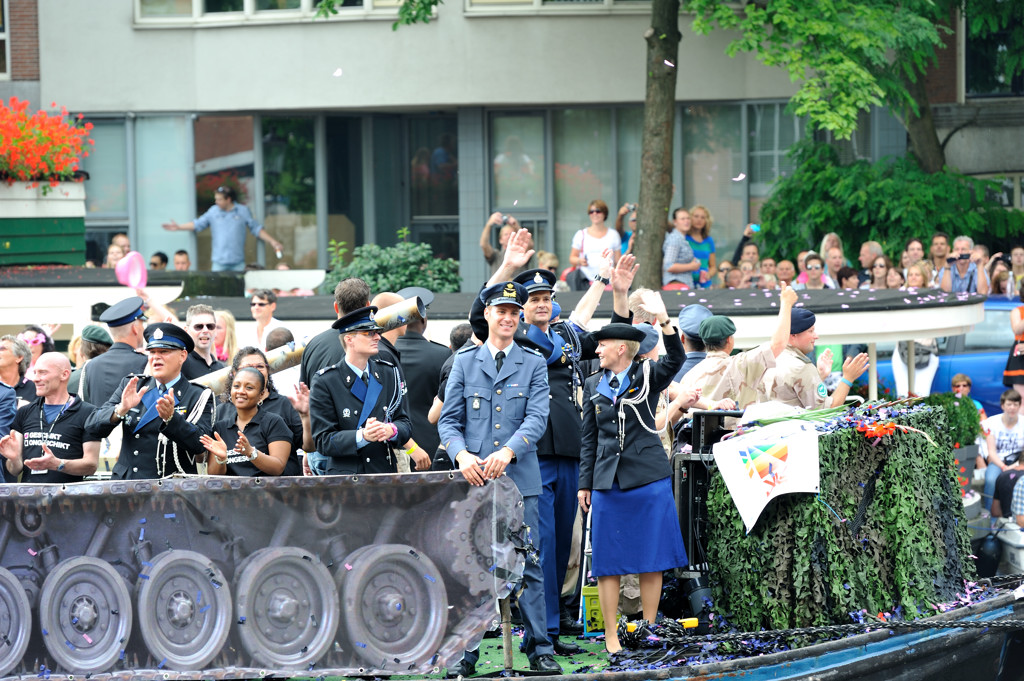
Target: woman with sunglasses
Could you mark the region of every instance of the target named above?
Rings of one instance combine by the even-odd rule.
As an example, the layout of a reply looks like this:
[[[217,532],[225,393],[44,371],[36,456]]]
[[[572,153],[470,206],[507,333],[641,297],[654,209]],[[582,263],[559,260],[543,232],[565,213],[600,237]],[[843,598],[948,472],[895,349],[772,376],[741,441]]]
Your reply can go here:
[[[588,207],[589,226],[579,230],[573,236],[569,260],[571,265],[580,269],[588,284],[598,277],[603,260],[603,254],[606,249],[610,249],[612,254],[612,264],[617,263],[622,251],[622,245],[619,233],[605,224],[610,210],[604,201],[598,199],[591,202]]]
[[[892,267],[892,263],[888,257],[884,255],[880,255],[873,260],[870,272],[870,276],[868,280],[861,284],[860,288],[869,289],[883,289],[888,288],[887,279],[888,272]]]
[[[218,408],[218,422],[223,418],[230,421],[237,409],[232,391],[235,377],[243,370],[255,370],[263,376],[264,382],[259,398],[261,411],[273,414],[280,418],[290,430],[290,443],[289,452],[284,470],[281,475],[301,475],[301,465],[297,453],[299,449],[313,450],[311,432],[309,428],[308,389],[298,391],[293,402],[286,398],[277,391],[269,371],[269,364],[263,351],[258,348],[249,346],[238,351],[233,359],[227,382],[228,390],[222,397],[225,403]]]
[[[223,411],[215,424],[213,437],[203,434],[199,440],[211,455],[208,461],[208,473],[212,475],[229,475],[251,477],[266,475],[276,476],[284,473],[290,457],[291,433],[280,417],[261,407],[267,382],[261,371],[251,367],[242,367],[232,378],[229,394],[233,409]]]

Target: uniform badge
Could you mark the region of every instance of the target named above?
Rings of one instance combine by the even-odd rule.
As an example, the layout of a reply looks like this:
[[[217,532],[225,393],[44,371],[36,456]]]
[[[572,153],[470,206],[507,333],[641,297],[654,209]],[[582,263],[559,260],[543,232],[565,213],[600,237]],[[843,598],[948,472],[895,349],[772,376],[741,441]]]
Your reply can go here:
[[[601,408],[599,404],[595,405],[595,412],[596,414],[600,414],[601,412]]]
[[[349,408],[344,408],[342,412],[343,419],[344,418],[350,418],[351,414],[351,412]]]
[[[563,365],[564,364],[566,363],[566,358],[564,354],[560,357],[560,360]]]
[[[156,340],[160,340],[163,338],[164,334],[162,330],[163,329],[158,328],[152,333],[152,338]]]
[[[351,381],[351,375],[347,375],[345,380],[347,386]]]
[[[817,393],[819,397],[823,398],[827,397],[827,391],[825,386],[823,383],[819,383],[817,387]]]
[[[534,283],[538,284],[542,284],[546,282],[545,281],[538,272],[533,279]]]
[[[475,399],[474,397],[472,404],[472,408],[475,410],[479,410],[481,405],[480,400],[477,396]]]

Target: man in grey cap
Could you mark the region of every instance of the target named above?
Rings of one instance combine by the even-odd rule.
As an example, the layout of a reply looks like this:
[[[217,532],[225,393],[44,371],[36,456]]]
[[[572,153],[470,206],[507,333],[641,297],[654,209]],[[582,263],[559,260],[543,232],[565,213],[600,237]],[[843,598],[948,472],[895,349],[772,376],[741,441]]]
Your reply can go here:
[[[74,394],[79,394],[81,377],[85,366],[90,360],[106,352],[114,342],[107,330],[98,325],[90,324],[83,328],[78,353],[86,361],[72,371],[68,384],[68,392]]]
[[[780,401],[791,406],[815,409],[839,406],[845,401],[854,380],[860,377],[867,368],[869,358],[865,352],[844,360],[841,379],[830,399],[823,381],[828,374],[831,366],[831,353],[825,352],[816,365],[811,359],[818,336],[815,330],[816,319],[814,313],[805,308],[797,308],[792,311],[792,319],[788,344],[778,359],[777,366],[766,378],[765,384],[769,392],[767,399]]]
[[[681,382],[684,375],[706,357],[706,348],[700,337],[699,328],[702,321],[713,314],[708,308],[698,304],[686,305],[678,314],[678,327],[686,354],[686,359],[674,378],[675,382]]]
[[[788,286],[781,290],[778,323],[770,341],[750,350],[733,355],[736,328],[732,320],[724,316],[713,316],[705,318],[700,324],[700,336],[707,349],[707,357],[685,375],[682,382],[684,387],[701,389],[702,396],[696,405],[702,409],[721,408],[720,400],[732,400],[736,409],[744,409],[752,403],[766,400],[762,383],[766,370],[775,366],[776,359],[783,351],[789,338],[791,313],[798,295]]]
[[[100,407],[118,388],[123,378],[130,374],[141,374],[146,367],[147,357],[138,350],[142,347],[145,322],[142,297],[134,296],[114,304],[100,315],[100,321],[107,324],[113,343],[108,351],[90,361],[80,380],[79,396],[85,401]]]

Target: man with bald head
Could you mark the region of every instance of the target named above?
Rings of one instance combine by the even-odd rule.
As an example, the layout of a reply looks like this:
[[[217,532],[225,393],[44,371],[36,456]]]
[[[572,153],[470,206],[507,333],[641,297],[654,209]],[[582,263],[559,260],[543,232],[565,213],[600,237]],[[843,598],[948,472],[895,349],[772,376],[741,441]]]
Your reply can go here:
[[[97,470],[101,436],[85,424],[96,408],[66,390],[72,369],[68,359],[60,353],[52,352],[41,355],[35,366],[34,382],[37,396],[34,401],[18,410],[10,433],[0,439],[0,454],[4,458],[5,473],[16,478],[21,473],[23,482],[38,483],[61,483],[78,482]]]

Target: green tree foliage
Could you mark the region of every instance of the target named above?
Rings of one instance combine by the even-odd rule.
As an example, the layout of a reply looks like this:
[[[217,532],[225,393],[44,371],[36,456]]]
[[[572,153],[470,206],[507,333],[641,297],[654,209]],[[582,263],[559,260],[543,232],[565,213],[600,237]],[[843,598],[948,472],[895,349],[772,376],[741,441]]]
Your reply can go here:
[[[935,231],[968,236],[982,243],[1024,232],[1024,213],[1004,209],[993,197],[1000,187],[997,181],[976,179],[949,171],[933,174],[925,173],[913,158],[887,159],[872,164],[864,160],[842,166],[835,149],[826,144],[804,141],[789,152],[796,162],[795,173],[779,180],[761,212],[762,230],[766,236],[762,248],[773,257],[790,257],[802,250],[816,246],[826,232],[836,232],[853,249],[866,240],[879,240],[887,254],[897,260],[907,239],[912,237],[927,238]]]
[[[330,293],[341,279],[356,277],[363,279],[374,292],[390,291],[395,292],[407,286],[423,286],[436,293],[457,292],[460,288],[459,263],[451,258],[439,259],[435,257],[429,244],[408,242],[409,229],[403,228],[398,231],[400,242],[392,247],[384,248],[376,244],[366,244],[355,248],[351,262],[347,261],[348,249],[344,243],[331,239],[328,249],[330,260],[330,269],[323,285],[323,290]]]

